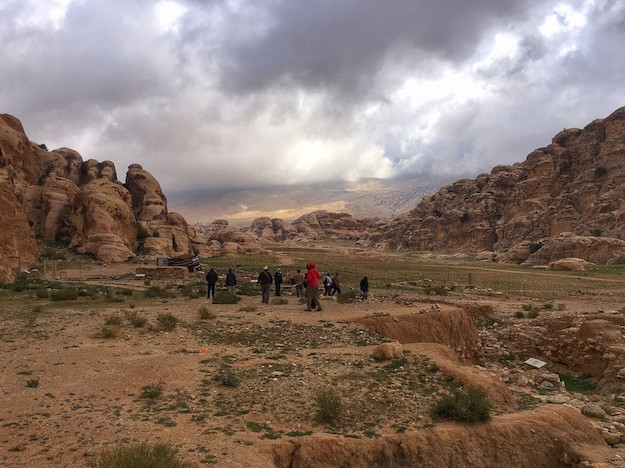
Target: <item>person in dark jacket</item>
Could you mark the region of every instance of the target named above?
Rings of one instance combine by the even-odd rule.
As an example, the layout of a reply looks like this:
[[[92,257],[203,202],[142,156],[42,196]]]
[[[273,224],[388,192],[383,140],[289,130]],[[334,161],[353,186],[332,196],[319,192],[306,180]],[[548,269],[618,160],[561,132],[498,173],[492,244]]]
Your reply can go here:
[[[211,295],[211,291],[214,299],[215,293],[215,284],[216,284],[218,280],[218,276],[214,269],[214,268],[211,267],[206,275],[207,287],[207,299],[210,299]]]
[[[281,270],[279,267],[274,275],[275,291],[275,296],[281,296],[281,286],[283,282],[283,278],[282,275]]]
[[[362,300],[367,300],[368,297],[369,285],[367,276],[364,276],[360,282],[360,289],[362,293]]]
[[[270,272],[266,265],[260,273],[258,278],[258,282],[261,286],[262,302],[269,305],[270,287],[273,280]]]
[[[237,283],[236,276],[232,268],[230,268],[227,273],[226,279],[225,283],[230,293],[234,294]]]

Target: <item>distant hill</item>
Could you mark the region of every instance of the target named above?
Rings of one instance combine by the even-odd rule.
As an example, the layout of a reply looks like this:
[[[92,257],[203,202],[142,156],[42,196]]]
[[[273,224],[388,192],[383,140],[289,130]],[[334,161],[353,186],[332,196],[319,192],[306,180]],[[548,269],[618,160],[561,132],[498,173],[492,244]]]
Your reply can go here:
[[[219,219],[226,219],[232,227],[248,227],[254,219],[261,217],[277,218],[287,221],[292,221],[306,214],[320,210],[338,213],[348,213],[357,218],[388,218],[412,210],[423,196],[433,194],[445,181],[434,181],[430,178],[415,178],[407,180],[395,180],[369,179],[358,182],[336,182],[320,184],[272,187],[270,188],[219,193],[208,191],[181,192],[168,194],[169,205],[178,212],[182,213],[190,223],[204,223]]]

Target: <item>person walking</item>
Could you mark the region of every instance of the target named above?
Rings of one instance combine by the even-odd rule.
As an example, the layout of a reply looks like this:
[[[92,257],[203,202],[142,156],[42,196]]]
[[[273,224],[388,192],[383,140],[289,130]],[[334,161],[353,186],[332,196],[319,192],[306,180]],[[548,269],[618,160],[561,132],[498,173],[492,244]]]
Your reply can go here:
[[[225,283],[227,287],[229,292],[233,294],[235,293],[237,282],[236,276],[232,268],[230,268],[227,273],[226,279]]]
[[[307,306],[306,311],[311,311],[313,301],[317,306],[317,311],[322,311],[322,308],[319,297],[319,280],[321,276],[319,272],[316,267],[315,263],[311,261],[307,266],[307,270],[308,270],[306,278],[307,287],[306,290]]]
[[[294,276],[294,283],[296,291],[297,297],[301,297],[303,294],[303,289],[304,277],[302,274],[300,269],[299,268]]]
[[[215,270],[211,267],[206,275],[207,287],[207,299],[210,299],[212,291],[213,299],[214,301],[215,291],[215,284],[216,284],[218,280],[218,276]]]
[[[275,296],[281,296],[281,286],[283,282],[283,278],[282,275],[281,270],[279,267],[274,275],[275,291]]]
[[[340,294],[341,294],[340,284],[339,273],[335,273],[332,279],[332,290],[330,294],[332,297],[337,291],[339,295]]]
[[[329,296],[330,294],[332,283],[332,278],[330,275],[330,273],[326,273],[326,274],[323,281],[324,289],[324,296]]]
[[[262,299],[262,303],[269,304],[270,287],[272,283],[272,276],[267,266],[264,266],[262,271],[260,273],[258,279],[258,283],[260,284],[261,288]]]
[[[368,294],[369,288],[368,277],[366,276],[361,279],[360,284],[360,290],[362,294],[362,300],[364,301],[368,299]]]

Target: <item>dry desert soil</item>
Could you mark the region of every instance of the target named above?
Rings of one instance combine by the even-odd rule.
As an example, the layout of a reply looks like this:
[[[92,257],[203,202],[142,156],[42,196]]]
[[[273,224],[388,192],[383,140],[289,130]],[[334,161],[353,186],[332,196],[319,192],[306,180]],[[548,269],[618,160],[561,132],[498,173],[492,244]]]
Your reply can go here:
[[[551,361],[540,371],[522,362],[529,357],[506,352],[496,338],[520,325],[535,330],[546,319],[597,313],[621,316],[623,287],[619,275],[595,276],[593,286],[572,288],[567,296],[555,296],[560,285],[581,280],[574,276],[516,271],[516,275],[530,275],[526,283],[552,281],[551,300],[525,296],[509,282],[500,282],[500,289],[457,284],[450,288],[456,270],[447,263],[447,286],[440,291],[421,273],[415,281],[382,276],[373,283],[369,301],[340,301],[324,297],[322,312],[304,312],[305,307],[289,288],[269,305],[261,304],[260,295],[242,295],[237,304],[216,304],[206,299],[201,276],[181,281],[148,282],[133,275],[137,264],[101,265],[94,263],[80,266],[81,283],[73,282],[77,269],[67,267],[61,281],[29,279],[20,287],[0,288],[0,467],[89,466],[104,449],[142,442],[164,442],[177,449],[179,458],[195,466],[256,467],[329,466],[623,466],[622,424],[619,387],[605,387]],[[493,408],[491,422],[474,424],[440,421],[430,414],[435,402],[454,388],[483,387]],[[396,340],[402,342],[400,354],[385,360],[372,357],[379,344]],[[80,294],[76,300],[52,300],[54,292],[75,286]],[[577,391],[560,383],[563,374],[588,383],[588,388]],[[330,415],[324,419],[321,408],[338,394],[340,407],[329,406]],[[290,270],[297,262],[284,253],[278,263]],[[600,406],[606,414],[593,415],[584,407]],[[346,296],[357,283],[347,279],[343,292]]]

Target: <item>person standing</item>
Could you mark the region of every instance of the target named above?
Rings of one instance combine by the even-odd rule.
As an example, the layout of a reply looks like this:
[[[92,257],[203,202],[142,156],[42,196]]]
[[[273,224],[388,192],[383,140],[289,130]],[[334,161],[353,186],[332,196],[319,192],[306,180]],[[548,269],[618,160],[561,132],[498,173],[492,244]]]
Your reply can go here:
[[[367,300],[369,288],[368,277],[366,276],[361,279],[360,284],[360,289],[362,293],[362,301]]]
[[[300,269],[299,268],[294,276],[294,281],[297,297],[301,297],[303,294],[303,289],[304,277],[302,274]]]
[[[310,262],[307,266],[308,273],[307,271],[306,281],[307,287],[306,289],[307,307],[306,311],[312,311],[311,307],[313,302],[317,305],[317,311],[322,311],[322,308],[319,297],[319,280],[321,276],[314,262]]]
[[[330,294],[332,297],[337,291],[339,295],[340,294],[341,294],[340,284],[339,273],[335,273],[332,279],[332,290]]]
[[[262,303],[269,304],[270,288],[272,281],[272,276],[267,266],[265,266],[259,275],[258,280],[259,285],[260,283],[261,289],[262,299]]]
[[[211,295],[211,291],[214,299],[215,293],[215,286],[218,280],[218,276],[215,270],[211,267],[206,275],[207,287],[207,299],[210,299]]]
[[[230,293],[234,294],[237,283],[236,276],[232,268],[230,268],[227,273],[226,279],[225,283]]]
[[[281,284],[283,283],[283,279],[282,275],[281,270],[279,267],[274,275],[275,291],[275,296],[281,296]]]

